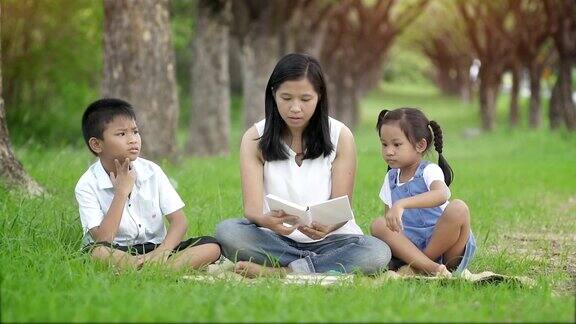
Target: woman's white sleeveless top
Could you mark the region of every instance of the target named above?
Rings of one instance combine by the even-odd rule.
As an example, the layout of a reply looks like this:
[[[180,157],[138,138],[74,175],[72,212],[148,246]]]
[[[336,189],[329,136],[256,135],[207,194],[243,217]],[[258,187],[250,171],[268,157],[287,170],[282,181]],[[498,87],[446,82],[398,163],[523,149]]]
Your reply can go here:
[[[285,160],[267,162],[265,160],[263,177],[264,183],[264,196],[271,194],[303,206],[307,206],[325,201],[331,198],[332,178],[331,179],[332,164],[335,158],[340,132],[343,124],[333,118],[329,118],[330,132],[330,136],[334,149],[330,155],[325,157],[324,155],[312,160],[308,159],[303,160],[302,165],[298,166],[295,160],[296,153],[286,144],[282,143],[289,153],[289,158]],[[354,219],[349,221],[343,226],[327,235],[342,234],[364,234]],[[305,243],[319,241],[310,238],[299,231],[296,230],[286,237],[295,241]],[[259,136],[262,136],[265,128],[265,120],[255,123]],[[264,197],[263,212],[268,213],[270,209]]]

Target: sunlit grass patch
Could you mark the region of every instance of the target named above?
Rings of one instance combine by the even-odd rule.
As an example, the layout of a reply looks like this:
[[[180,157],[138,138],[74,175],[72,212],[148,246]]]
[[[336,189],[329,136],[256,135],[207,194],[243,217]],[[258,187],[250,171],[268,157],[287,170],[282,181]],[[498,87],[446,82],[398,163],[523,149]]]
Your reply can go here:
[[[478,242],[477,254],[469,269],[473,272],[488,270],[508,275],[527,276],[537,281],[533,289],[506,283],[477,285],[466,282],[390,281],[376,284],[376,279],[360,277],[350,284],[325,287],[319,286],[285,285],[277,277],[252,284],[240,281],[199,282],[181,279],[187,272],[172,273],[154,268],[119,273],[102,264],[91,262],[87,255],[80,252],[82,234],[73,190],[77,180],[95,158],[81,144],[48,146],[31,142],[15,148],[17,155],[31,175],[48,190],[48,197],[29,199],[14,191],[0,189],[0,278],[2,321],[189,321],[361,322],[366,321],[513,321],[574,322],[574,280],[576,180],[576,136],[561,132],[553,133],[544,128],[536,131],[524,129],[508,130],[503,119],[493,133],[466,137],[465,130],[479,126],[476,106],[441,96],[434,89],[385,85],[382,89],[373,91],[363,103],[362,121],[355,133],[358,155],[358,169],[353,205],[358,224],[368,234],[371,221],[382,213],[382,202],[377,197],[386,171],[374,125],[379,109],[408,105],[419,106],[442,125],[446,136],[444,153],[455,172],[455,181],[451,186],[452,198],[465,199],[472,213],[472,226]],[[242,128],[236,111],[230,156],[214,158],[183,158],[175,163],[158,161],[177,185],[177,189],[186,204],[185,211],[190,225],[188,236],[213,234],[216,224],[223,219],[243,216],[237,147]],[[179,131],[179,142],[184,145],[186,132]]]

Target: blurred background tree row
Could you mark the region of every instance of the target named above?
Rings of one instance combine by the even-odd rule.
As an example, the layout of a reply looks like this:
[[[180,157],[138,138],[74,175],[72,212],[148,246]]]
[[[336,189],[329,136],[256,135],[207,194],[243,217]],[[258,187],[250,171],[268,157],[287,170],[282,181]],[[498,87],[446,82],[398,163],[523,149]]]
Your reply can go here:
[[[179,151],[195,155],[224,155],[229,153],[231,117],[236,115],[243,129],[263,117],[264,88],[273,66],[282,55],[293,51],[310,53],[320,59],[327,76],[332,115],[354,128],[359,122],[361,98],[382,82],[432,82],[444,93],[477,103],[482,129],[488,131],[496,127],[516,127],[524,121],[531,127],[576,129],[576,110],[573,97],[576,54],[576,6],[574,0],[406,0],[188,0],[103,0],[1,0],[2,14],[1,29],[3,93],[8,124],[13,142],[20,146],[30,141],[52,145],[81,143],[79,121],[85,105],[103,95],[121,96],[134,103],[142,120],[146,154],[153,157],[170,156]],[[510,92],[509,125],[497,125],[495,117],[496,100],[503,89]],[[188,133],[185,148],[180,148],[176,141],[176,126]],[[518,97],[527,89],[530,97],[527,105]]]
[[[2,0],[1,40],[2,44],[3,95],[7,112],[8,123],[13,139],[17,142],[30,139],[57,144],[79,141],[78,122],[82,112],[80,106],[99,95],[102,72],[102,45],[103,41],[102,28],[102,2],[86,0],[38,1],[34,0]]]

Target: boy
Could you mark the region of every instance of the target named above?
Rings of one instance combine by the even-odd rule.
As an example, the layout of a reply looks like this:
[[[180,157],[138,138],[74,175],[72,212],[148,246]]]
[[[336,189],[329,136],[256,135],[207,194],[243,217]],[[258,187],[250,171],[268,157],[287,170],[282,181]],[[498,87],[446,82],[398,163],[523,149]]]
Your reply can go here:
[[[138,157],[141,149],[141,139],[138,130],[134,111],[130,104],[118,99],[101,99],[90,104],[84,113],[82,120],[82,130],[85,141],[92,153],[98,156],[98,161],[89,167],[77,183],[75,194],[79,205],[80,217],[84,233],[85,251],[89,251],[94,259],[108,262],[121,268],[140,268],[143,264],[160,263],[174,269],[190,267],[197,269],[216,261],[220,256],[220,246],[214,238],[206,236],[181,241],[187,230],[187,220],[182,210],[184,204],[160,167],[152,162]],[[162,216],[166,216],[170,225],[167,233]]]

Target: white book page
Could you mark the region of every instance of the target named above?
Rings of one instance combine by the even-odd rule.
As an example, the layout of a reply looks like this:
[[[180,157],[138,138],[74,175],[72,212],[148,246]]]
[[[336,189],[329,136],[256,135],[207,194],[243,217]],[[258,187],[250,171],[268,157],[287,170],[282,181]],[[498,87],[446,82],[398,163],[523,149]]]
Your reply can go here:
[[[352,210],[350,205],[349,200],[347,195],[340,197],[336,198],[311,206],[310,207],[310,212],[311,220],[319,223],[323,225],[333,225],[350,220],[354,218]]]
[[[267,194],[266,197],[270,210],[283,210],[287,214],[298,216],[300,220],[299,223],[307,225],[311,224],[310,218],[308,214],[308,208],[289,201],[283,199],[277,196],[271,194]]]

